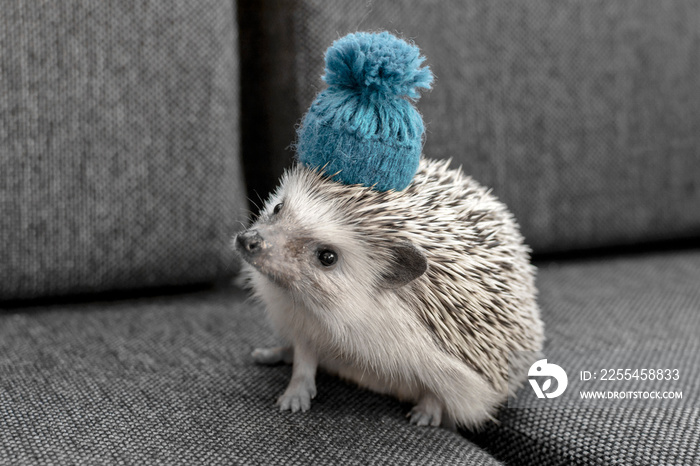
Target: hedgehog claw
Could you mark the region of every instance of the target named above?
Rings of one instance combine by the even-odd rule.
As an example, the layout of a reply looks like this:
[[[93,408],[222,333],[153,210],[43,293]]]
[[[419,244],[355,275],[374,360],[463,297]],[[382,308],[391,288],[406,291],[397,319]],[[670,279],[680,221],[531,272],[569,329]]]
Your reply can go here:
[[[415,405],[406,417],[410,417],[410,423],[419,426],[440,426],[442,419],[442,407],[438,400],[433,395],[425,395],[416,406]]]
[[[290,411],[294,413],[299,412],[297,411],[305,412],[309,410],[311,406],[311,401],[316,395],[316,390],[315,383],[313,379],[304,381],[302,380],[297,381],[293,380],[284,393],[278,399],[277,404],[280,408],[280,411]]]
[[[410,423],[419,426],[440,426],[440,414],[436,415],[428,413],[421,411],[414,407],[409,414],[410,418]]]

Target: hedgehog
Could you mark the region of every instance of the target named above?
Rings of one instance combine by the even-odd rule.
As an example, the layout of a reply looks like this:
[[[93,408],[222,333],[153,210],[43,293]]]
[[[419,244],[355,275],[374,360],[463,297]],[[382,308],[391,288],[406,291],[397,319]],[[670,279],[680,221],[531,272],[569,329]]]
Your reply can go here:
[[[535,271],[513,215],[490,191],[447,161],[420,157],[407,185],[399,189],[386,180],[387,189],[377,189],[376,170],[346,170],[327,161],[308,163],[301,153],[298,162],[284,173],[279,187],[264,204],[255,223],[235,237],[233,245],[243,260],[243,275],[254,296],[266,307],[271,326],[282,342],[280,347],[254,349],[252,359],[259,364],[292,363],[292,379],[277,401],[280,410],[307,411],[317,393],[315,377],[319,368],[367,389],[413,403],[409,421],[415,425],[476,428],[493,418],[498,407],[521,385],[531,364],[538,359],[544,336],[536,300]],[[353,36],[349,51],[335,43],[326,56],[327,67],[336,63],[328,56],[357,61],[383,79],[400,79],[421,65],[414,50],[374,35],[369,38]],[[404,97],[427,79],[425,73],[400,93],[390,86],[376,86],[376,79],[344,79],[339,91],[350,91],[352,98],[365,99],[368,87],[383,95],[366,99],[372,103]],[[300,130],[298,150],[311,150],[316,159],[326,146],[303,144],[304,129],[333,149],[341,145],[322,133],[329,128],[347,138],[342,125],[327,125],[328,119],[310,117],[315,108],[336,108],[313,104]],[[400,56],[410,69],[391,73],[387,71],[386,59]],[[387,125],[385,112],[370,112],[379,122],[363,126],[373,131]],[[366,145],[361,138],[343,148],[361,152]],[[388,43],[403,53],[371,53]],[[344,63],[340,70],[368,73],[355,63]],[[410,144],[387,144],[405,157]],[[341,178],[342,171],[359,173],[360,178]],[[419,131],[409,129],[404,134],[422,136],[422,121]],[[407,122],[406,111],[402,111],[399,120]],[[362,179],[369,172],[375,178]],[[374,144],[372,154],[380,152]]]

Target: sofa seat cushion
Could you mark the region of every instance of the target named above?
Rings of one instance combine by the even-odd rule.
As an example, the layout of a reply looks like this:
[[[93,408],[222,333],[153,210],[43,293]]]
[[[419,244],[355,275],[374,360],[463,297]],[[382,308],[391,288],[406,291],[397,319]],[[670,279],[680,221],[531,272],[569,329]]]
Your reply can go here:
[[[386,397],[358,389],[333,377],[321,374],[318,381],[319,392],[309,413],[280,412],[274,403],[292,375],[290,366],[256,367],[249,355],[253,348],[274,343],[261,309],[247,303],[241,291],[231,290],[88,304],[53,306],[0,312],[0,464],[66,465],[71,464],[243,464],[247,465],[298,464],[406,464],[495,465],[502,464],[459,434],[440,429],[415,428],[404,418],[409,407]]]
[[[642,404],[614,409],[549,408],[540,406],[501,410],[498,424],[489,425],[479,434],[413,427],[405,419],[409,406],[320,374],[317,385],[320,392],[308,413],[280,413],[273,404],[292,374],[289,366],[263,367],[254,365],[249,355],[253,348],[275,344],[262,309],[247,302],[243,293],[234,289],[96,303],[67,304],[0,311],[0,464],[50,464],[149,463],[180,464],[238,462],[242,464],[271,464],[295,461],[301,464],[501,464],[565,465],[574,464],[696,464],[698,459],[700,378],[697,369],[700,350],[700,250],[593,261],[541,264],[538,283],[548,339],[545,352],[552,355],[583,355],[581,359],[551,360],[569,369],[596,363],[585,360],[586,350],[669,348],[691,357],[678,362],[688,383],[682,410]]]
[[[621,464],[628,465],[690,465],[700,463],[700,250],[600,260],[541,264],[538,280],[541,304],[547,339],[544,352],[549,362],[559,365],[568,373],[568,388],[561,400],[537,399],[529,385],[521,389],[516,409],[505,408],[500,411],[500,425],[491,425],[482,433],[468,436],[508,464],[557,465]],[[597,371],[596,378],[604,377],[602,370],[617,369],[677,368],[680,376],[678,381],[655,382],[632,379],[628,381],[580,381],[580,370]],[[633,398],[622,400],[595,400],[584,404],[580,399],[580,391],[681,391],[683,398],[664,400]]]

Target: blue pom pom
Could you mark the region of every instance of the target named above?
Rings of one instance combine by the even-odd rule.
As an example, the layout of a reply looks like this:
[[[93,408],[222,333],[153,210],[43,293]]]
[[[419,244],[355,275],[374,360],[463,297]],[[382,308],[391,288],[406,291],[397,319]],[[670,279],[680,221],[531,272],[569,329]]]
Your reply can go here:
[[[420,56],[420,49],[386,32],[378,34],[359,32],[337,39],[328,50],[325,57],[326,67],[324,79],[329,86],[335,86],[359,93],[376,93],[386,96],[407,97],[413,99],[419,99],[418,89],[429,89],[433,79],[432,75],[428,67],[420,68],[425,58]]]

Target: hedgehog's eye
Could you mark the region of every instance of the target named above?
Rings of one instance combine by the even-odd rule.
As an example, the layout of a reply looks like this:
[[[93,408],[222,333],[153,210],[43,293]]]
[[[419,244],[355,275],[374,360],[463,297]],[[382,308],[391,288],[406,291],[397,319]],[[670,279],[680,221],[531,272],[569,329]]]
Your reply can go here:
[[[278,203],[273,209],[273,214],[278,214],[281,210],[283,206],[283,203]]]
[[[329,267],[333,265],[337,262],[338,256],[336,252],[332,250],[328,249],[322,249],[318,251],[317,255],[320,262],[324,267]]]

